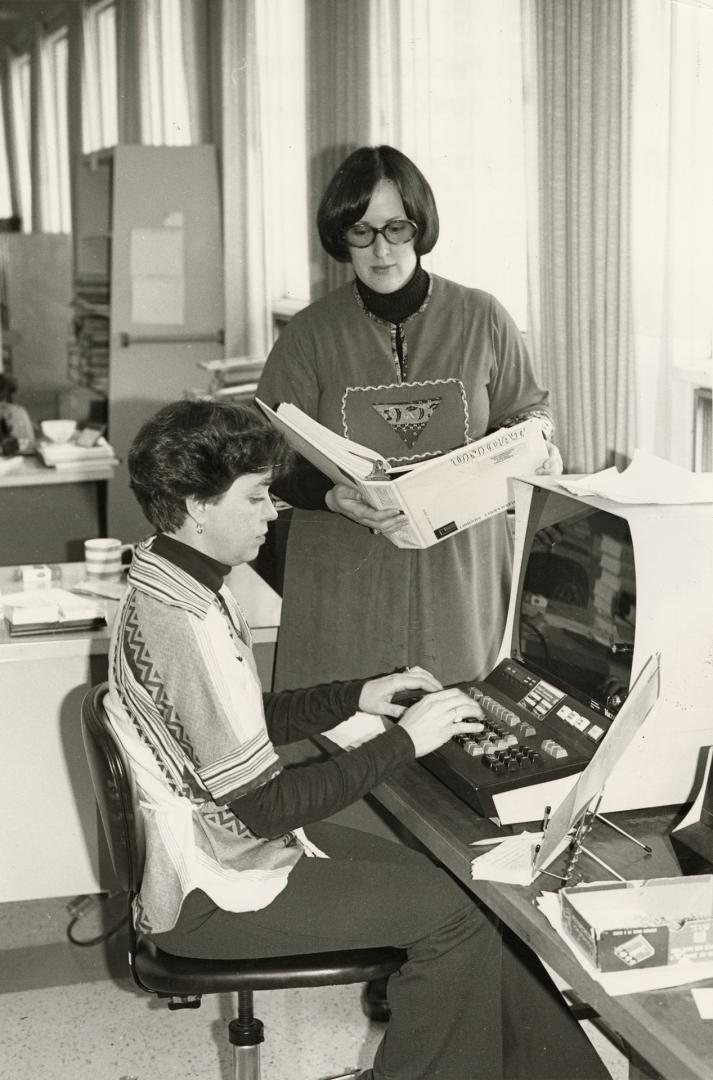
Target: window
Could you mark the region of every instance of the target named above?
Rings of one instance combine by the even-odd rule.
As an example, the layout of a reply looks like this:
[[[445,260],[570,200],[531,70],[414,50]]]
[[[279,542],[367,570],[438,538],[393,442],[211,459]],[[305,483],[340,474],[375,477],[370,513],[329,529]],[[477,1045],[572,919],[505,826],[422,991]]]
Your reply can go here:
[[[86,154],[118,143],[118,123],[116,45],[116,13],[114,0],[105,0],[86,9],[84,20],[84,56],[82,117],[83,125],[83,149]]]
[[[42,232],[71,232],[67,107],[67,83],[68,41],[66,29],[47,37],[42,47],[41,56],[43,69],[41,82],[42,94],[42,143],[40,151],[42,161],[41,186]]]
[[[31,157],[31,108],[30,91],[31,65],[29,53],[25,53],[10,61],[11,108],[13,119],[15,145],[14,152],[17,165],[19,208],[23,232],[32,232],[32,187],[30,163]]]
[[[306,300],[309,296],[308,222],[305,79],[304,18],[304,0],[263,0],[256,7],[256,32],[261,130],[263,142],[264,213],[268,270],[272,302]]]
[[[441,224],[440,238],[432,254],[423,261],[426,268],[466,285],[486,289],[501,300],[523,330],[526,326],[527,302],[526,251],[526,201],[520,0],[480,0],[476,3],[447,0],[372,0],[372,140],[395,144],[417,163],[434,190]]]
[[[187,145],[191,143],[191,135],[186,80],[183,64],[183,45],[181,19],[181,0],[146,0],[146,92],[142,101],[142,141],[150,145]]]

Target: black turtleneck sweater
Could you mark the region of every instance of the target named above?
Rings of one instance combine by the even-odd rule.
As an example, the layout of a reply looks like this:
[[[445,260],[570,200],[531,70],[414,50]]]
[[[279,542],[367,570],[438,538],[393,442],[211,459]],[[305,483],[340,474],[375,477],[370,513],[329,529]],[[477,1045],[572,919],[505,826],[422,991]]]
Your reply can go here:
[[[430,282],[429,275],[418,262],[415,272],[407,283],[397,290],[389,293],[378,293],[371,289],[360,279],[356,277],[356,288],[367,310],[378,318],[393,324],[399,324],[419,309],[426,298]]]
[[[355,278],[356,289],[367,311],[376,317],[397,327],[396,343],[402,377],[406,378],[402,350],[403,336],[401,325],[406,319],[417,312],[427,297],[430,283],[429,275],[422,267],[419,261],[412,277],[399,289],[390,293],[379,293],[371,289],[359,277]],[[310,510],[325,510],[325,495],[334,483],[303,457],[297,456],[293,468],[290,473],[276,480],[272,486],[273,493],[293,507]]]

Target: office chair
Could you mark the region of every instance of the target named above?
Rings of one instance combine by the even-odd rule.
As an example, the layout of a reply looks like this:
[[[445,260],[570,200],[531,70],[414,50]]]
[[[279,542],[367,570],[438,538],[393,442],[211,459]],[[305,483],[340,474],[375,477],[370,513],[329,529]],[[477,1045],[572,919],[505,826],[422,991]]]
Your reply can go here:
[[[129,965],[134,982],[141,990],[168,999],[168,1009],[199,1008],[202,994],[238,992],[238,1016],[228,1024],[228,1038],[233,1047],[234,1080],[260,1080],[260,1045],[264,1038],[264,1027],[253,1011],[253,991],[369,982],[395,972],[405,959],[405,951],[388,947],[240,960],[236,959],[214,960],[183,957],[166,953],[134,929],[131,911],[133,901],[140,889],[143,869],[143,838],[140,815],[135,814],[130,775],[123,751],[101,706],[108,686],[105,682],[89,690],[82,703],[81,716],[82,733],[90,772],[114,870],[120,886],[126,891],[129,911]],[[340,1073],[340,1077],[356,1076],[360,1071]]]

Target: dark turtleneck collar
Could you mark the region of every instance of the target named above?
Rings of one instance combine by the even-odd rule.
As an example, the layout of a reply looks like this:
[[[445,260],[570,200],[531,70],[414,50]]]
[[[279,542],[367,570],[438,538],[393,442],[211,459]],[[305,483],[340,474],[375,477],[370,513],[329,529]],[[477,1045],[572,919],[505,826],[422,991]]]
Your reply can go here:
[[[153,553],[165,559],[192,576],[201,584],[217,594],[224,583],[224,578],[230,572],[231,567],[220,562],[190,546],[164,533],[158,533],[151,548]]]
[[[421,267],[420,260],[410,280],[399,289],[393,292],[384,294],[376,292],[367,286],[357,276],[355,285],[367,310],[380,319],[393,323],[399,323],[414,313],[420,308],[427,296],[430,282],[429,274]]]

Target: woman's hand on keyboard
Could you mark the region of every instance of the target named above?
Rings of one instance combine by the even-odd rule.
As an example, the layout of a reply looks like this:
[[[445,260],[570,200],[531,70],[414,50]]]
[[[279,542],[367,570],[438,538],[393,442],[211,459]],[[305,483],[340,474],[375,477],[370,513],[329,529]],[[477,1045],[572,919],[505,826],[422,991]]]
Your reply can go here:
[[[359,700],[360,711],[397,719],[405,712],[405,706],[392,700],[395,694],[413,694],[419,698],[423,693],[428,693],[442,689],[442,684],[430,673],[421,667],[415,666],[404,671],[370,680],[363,685]]]
[[[451,688],[430,693],[406,710],[401,718],[399,726],[407,731],[413,742],[417,758],[436,750],[456,734],[477,734],[483,730],[483,712],[480,706],[461,689]]]

